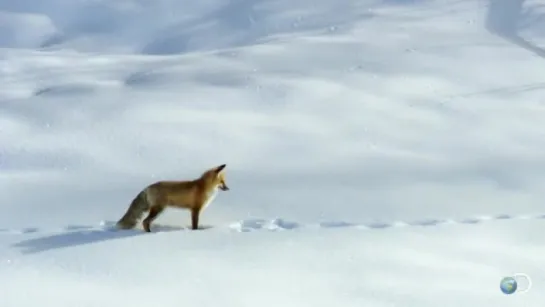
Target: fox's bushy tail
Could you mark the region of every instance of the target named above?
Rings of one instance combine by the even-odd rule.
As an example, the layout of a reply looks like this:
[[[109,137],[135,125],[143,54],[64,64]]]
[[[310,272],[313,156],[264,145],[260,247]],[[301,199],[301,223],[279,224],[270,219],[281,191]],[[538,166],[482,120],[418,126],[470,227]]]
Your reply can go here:
[[[135,227],[138,222],[142,217],[144,213],[150,209],[150,205],[147,198],[147,194],[145,190],[142,191],[134,198],[126,212],[122,217],[116,224],[117,228],[124,229],[131,229]]]

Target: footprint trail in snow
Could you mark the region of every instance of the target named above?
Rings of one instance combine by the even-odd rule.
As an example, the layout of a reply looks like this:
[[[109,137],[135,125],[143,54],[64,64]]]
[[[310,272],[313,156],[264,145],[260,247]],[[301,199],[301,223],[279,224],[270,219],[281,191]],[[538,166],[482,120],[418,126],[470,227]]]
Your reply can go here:
[[[268,219],[245,219],[224,225],[210,226],[203,227],[203,229],[209,229],[213,228],[226,229],[232,232],[276,231],[282,231],[300,229],[320,229],[349,228],[367,230],[408,227],[428,227],[444,225],[465,225],[477,224],[494,221],[517,220],[528,220],[545,219],[545,214],[527,215],[517,215],[499,214],[501,215],[473,217],[456,220],[452,219],[422,219],[411,221],[401,221],[385,222],[379,221],[371,222],[357,223],[342,221],[325,221],[317,223],[310,223],[306,224],[280,218]],[[115,228],[115,222],[109,221],[103,221],[95,225],[69,225],[57,228],[45,228],[29,227],[17,229],[10,229],[4,228],[0,229],[0,235],[22,235],[42,233],[62,233],[75,232],[118,231],[123,231]],[[152,233],[188,230],[188,226],[177,225],[179,226],[156,223],[152,229]],[[139,228],[135,231],[142,231]]]

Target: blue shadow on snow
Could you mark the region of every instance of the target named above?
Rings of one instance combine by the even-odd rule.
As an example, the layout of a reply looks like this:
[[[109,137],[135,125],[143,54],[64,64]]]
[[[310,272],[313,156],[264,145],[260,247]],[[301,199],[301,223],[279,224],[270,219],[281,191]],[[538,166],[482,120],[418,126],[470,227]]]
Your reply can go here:
[[[42,237],[24,240],[12,245],[12,247],[21,249],[23,254],[30,254],[44,252],[50,250],[72,247],[102,242],[106,241],[126,238],[144,235],[151,235],[157,232],[166,232],[179,231],[185,229],[182,227],[175,227],[171,226],[155,225],[150,234],[139,229],[129,230],[118,230],[111,227],[100,229],[88,230],[86,226],[76,227],[71,227],[71,229],[65,229],[63,232]]]

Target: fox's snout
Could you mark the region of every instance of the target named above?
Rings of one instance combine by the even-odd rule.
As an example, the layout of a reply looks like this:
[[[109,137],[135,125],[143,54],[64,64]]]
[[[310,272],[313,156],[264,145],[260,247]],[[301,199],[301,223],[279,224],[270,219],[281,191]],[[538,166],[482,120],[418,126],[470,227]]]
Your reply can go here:
[[[218,187],[223,191],[228,191],[229,189],[229,187],[227,185],[223,184],[222,184]]]

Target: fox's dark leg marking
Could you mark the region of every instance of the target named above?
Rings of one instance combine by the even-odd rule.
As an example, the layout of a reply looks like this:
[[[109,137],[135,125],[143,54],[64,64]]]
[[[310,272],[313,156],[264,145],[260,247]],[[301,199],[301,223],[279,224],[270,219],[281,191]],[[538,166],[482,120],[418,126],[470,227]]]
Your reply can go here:
[[[197,230],[198,229],[199,219],[200,209],[192,209],[191,212],[191,218],[192,228],[193,230]]]
[[[161,207],[157,206],[158,207],[152,207],[149,212],[148,216],[144,219],[143,223],[143,227],[146,232],[151,232],[150,227],[151,223],[156,219],[161,212],[163,212],[164,208],[165,207]]]

